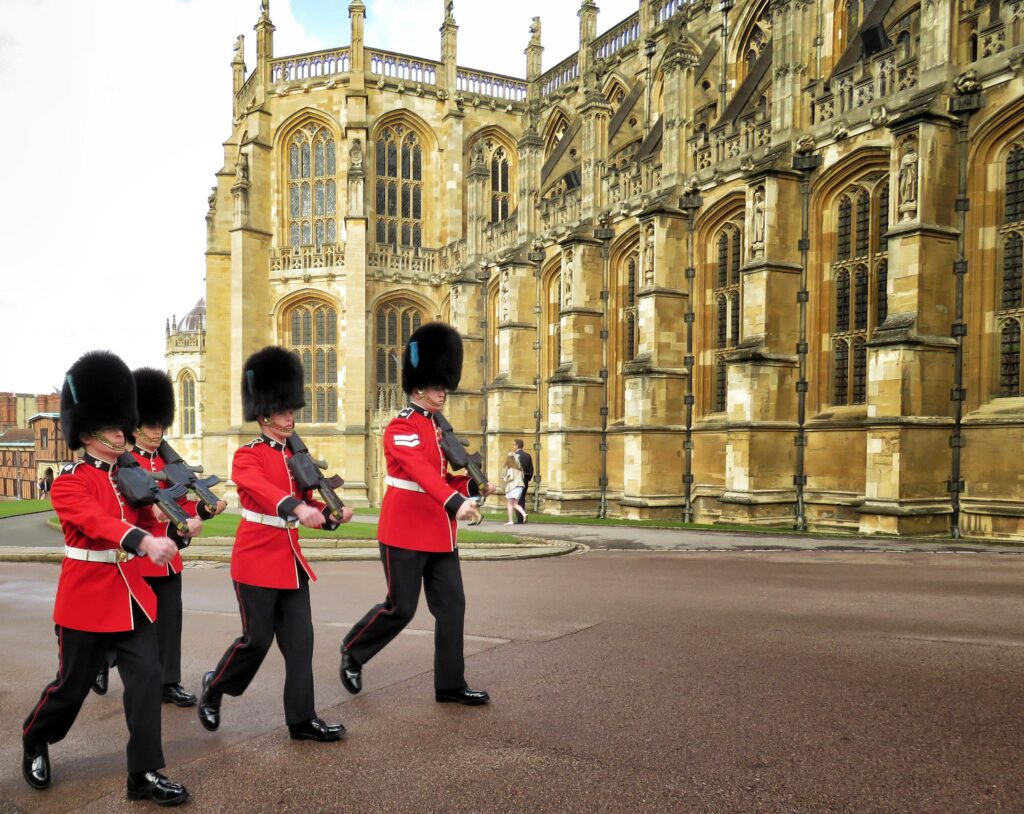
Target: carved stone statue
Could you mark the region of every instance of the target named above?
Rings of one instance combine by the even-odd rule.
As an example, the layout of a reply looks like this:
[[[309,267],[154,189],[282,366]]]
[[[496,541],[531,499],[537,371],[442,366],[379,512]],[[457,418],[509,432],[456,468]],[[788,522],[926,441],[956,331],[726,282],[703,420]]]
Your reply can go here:
[[[208,198],[208,213],[212,213],[216,211],[217,188],[218,187],[214,186]]]
[[[978,78],[977,73],[973,68],[958,75],[953,82],[953,88],[955,93],[959,95],[966,95],[976,93],[981,90],[981,84]]]
[[[363,152],[360,138],[354,138],[350,146],[349,153],[349,175],[361,175],[364,173],[363,166]]]
[[[484,167],[485,165],[485,156],[483,144],[478,141],[473,146],[471,150],[471,168]]]
[[[645,241],[643,255],[643,272],[645,285],[653,285],[654,281],[655,247],[654,229],[653,225],[648,225],[645,231]]]
[[[454,23],[454,0],[445,0],[445,16],[444,23]]]
[[[541,45],[541,18],[538,16],[534,16],[529,27],[530,39],[530,45]]]
[[[562,295],[562,308],[570,307],[572,303],[572,271],[573,253],[571,249],[566,249],[562,255],[561,271]]]
[[[233,47],[234,54],[233,59],[234,62],[244,62],[244,35],[238,35]]]
[[[916,151],[916,143],[910,139],[906,144],[905,151],[900,163],[898,172],[899,210],[902,214],[905,221],[916,217],[918,193],[918,163],[919,157]]]
[[[755,250],[755,254],[759,254],[763,252],[763,247],[765,239],[765,220],[766,216],[765,205],[765,192],[763,187],[757,187],[754,192],[753,207],[752,230],[752,245],[761,247],[760,251]]]

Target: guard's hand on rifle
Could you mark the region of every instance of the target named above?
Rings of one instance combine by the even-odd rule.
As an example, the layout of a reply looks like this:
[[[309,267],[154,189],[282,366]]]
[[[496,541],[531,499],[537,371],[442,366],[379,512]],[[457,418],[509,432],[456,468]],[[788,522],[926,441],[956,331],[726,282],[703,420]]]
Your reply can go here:
[[[188,524],[188,537],[196,537],[201,533],[202,527],[202,520],[197,517],[190,517],[187,522]]]
[[[346,505],[342,510],[342,516],[339,522],[342,523],[347,523],[352,519],[353,515],[353,510]]]
[[[456,520],[466,521],[470,525],[475,525],[480,523],[482,518],[475,500],[470,499],[463,502],[457,511],[456,516]]]
[[[216,506],[213,510],[213,515],[217,515],[223,512],[226,508],[226,502],[223,500],[217,500]]]
[[[319,529],[325,524],[325,518],[323,514],[319,509],[304,503],[297,506],[294,510],[295,515],[301,524],[309,528]]]
[[[145,554],[153,563],[159,566],[166,565],[178,551],[178,546],[169,537],[155,537],[151,535],[146,535],[139,544],[138,549],[141,553]]]
[[[495,483],[488,482],[484,488],[480,493],[481,497],[486,497],[491,495],[497,492],[498,487]]]
[[[154,504],[152,506],[152,510],[155,518],[158,523],[169,523],[170,521],[166,514],[162,510],[158,505]]]

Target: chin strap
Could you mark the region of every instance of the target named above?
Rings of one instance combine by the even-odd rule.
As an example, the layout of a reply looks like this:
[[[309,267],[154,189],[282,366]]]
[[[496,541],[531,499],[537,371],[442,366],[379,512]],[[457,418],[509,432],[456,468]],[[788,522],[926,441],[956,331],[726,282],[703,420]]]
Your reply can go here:
[[[269,417],[264,417],[262,420],[263,424],[270,427],[283,434],[288,435],[292,433],[293,429],[274,423]]]
[[[125,444],[116,445],[99,432],[92,432],[91,437],[118,454],[122,453],[127,449]]]
[[[135,435],[140,438],[148,444],[155,448],[160,446],[163,439],[163,435],[157,436],[148,435],[141,427],[136,430]]]

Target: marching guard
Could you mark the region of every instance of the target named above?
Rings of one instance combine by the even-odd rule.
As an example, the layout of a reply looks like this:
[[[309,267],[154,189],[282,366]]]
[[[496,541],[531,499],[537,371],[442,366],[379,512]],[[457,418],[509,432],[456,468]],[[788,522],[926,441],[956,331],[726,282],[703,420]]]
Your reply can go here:
[[[344,725],[324,723],[316,714],[312,663],[313,631],[308,583],[317,579],[301,551],[296,525],[331,529],[338,526],[323,505],[298,489],[287,463],[292,454],[286,443],[295,428],[294,411],[304,406],[303,369],[297,354],[273,345],[250,356],[244,365],[242,384],[243,415],[246,421],[259,421],[262,436],[235,451],[231,476],[236,485],[243,514],[232,552],[231,572],[241,616],[242,633],[226,651],[215,669],[204,674],[198,712],[201,725],[210,732],[219,729],[222,695],[239,696],[248,688],[275,638],[285,658],[284,709],[291,738],[324,742],[340,740],[345,734]],[[345,507],[341,522],[351,520],[352,511]]]
[[[137,556],[165,566],[178,551],[176,540],[146,532],[145,526],[153,521],[150,508],[135,509],[126,503],[116,483],[117,459],[125,448],[125,436],[138,426],[135,388],[130,369],[115,354],[96,350],[80,357],[67,372],[61,394],[61,426],[70,449],[84,448],[83,458],[66,466],[52,485],[52,502],[67,542],[56,593],[53,617],[58,641],[58,672],[23,723],[23,777],[32,788],[45,789],[52,783],[48,746],[62,740],[71,728],[109,649],[115,654],[124,689],[123,700],[129,736],[127,747],[127,798],[147,799],[164,806],[181,804],[189,798],[188,790],[162,776],[160,668],[156,631],[157,599],[138,568]]]
[[[157,634],[162,675],[162,701],[181,707],[195,706],[197,696],[181,686],[182,578],[183,562],[177,551],[169,563],[159,565],[147,559],[139,560],[142,575],[155,593],[158,605]],[[143,469],[154,473],[164,470],[166,463],[158,451],[165,432],[173,423],[175,408],[173,385],[166,373],[152,368],[140,368],[132,372],[136,385],[139,425],[134,434],[132,454]],[[222,512],[227,505],[220,499],[212,512],[203,503],[182,497],[178,501],[189,516],[189,538],[197,536],[202,529],[202,521]],[[153,518],[154,527],[145,529],[154,534],[167,534],[168,524]]]
[[[418,604],[421,583],[435,624],[434,684],[436,701],[474,706],[490,703],[487,692],[468,688],[464,673],[464,629],[465,601],[457,543],[457,521],[479,522],[477,503],[467,498],[480,494],[476,483],[467,477],[450,474],[440,443],[440,431],[433,416],[445,406],[447,392],[456,389],[461,377],[463,355],[462,340],[454,329],[440,322],[422,325],[411,335],[403,354],[402,386],[411,403],[394,417],[385,430],[383,443],[387,468],[386,491],[379,518],[378,538],[387,589],[385,600],[371,608],[343,639],[339,672],[343,686],[354,695],[362,689],[362,667],[383,648],[412,620]],[[492,494],[496,487],[489,482],[481,496]]]

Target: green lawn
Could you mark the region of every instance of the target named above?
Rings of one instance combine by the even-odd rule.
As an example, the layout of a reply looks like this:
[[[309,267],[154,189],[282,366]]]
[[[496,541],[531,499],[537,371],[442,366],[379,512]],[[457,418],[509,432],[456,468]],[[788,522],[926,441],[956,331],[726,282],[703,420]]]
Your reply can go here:
[[[362,523],[354,520],[332,531],[318,530],[299,527],[300,538],[312,538],[376,540],[376,523]],[[230,537],[234,535],[241,520],[240,516],[225,513],[204,522],[203,537]],[[515,543],[519,540],[515,535],[504,533],[490,533],[468,530],[464,528],[459,530],[459,541],[466,543],[487,543],[500,544]]]
[[[15,516],[51,510],[51,506],[49,500],[12,500],[10,501],[0,501],[0,518]]]

